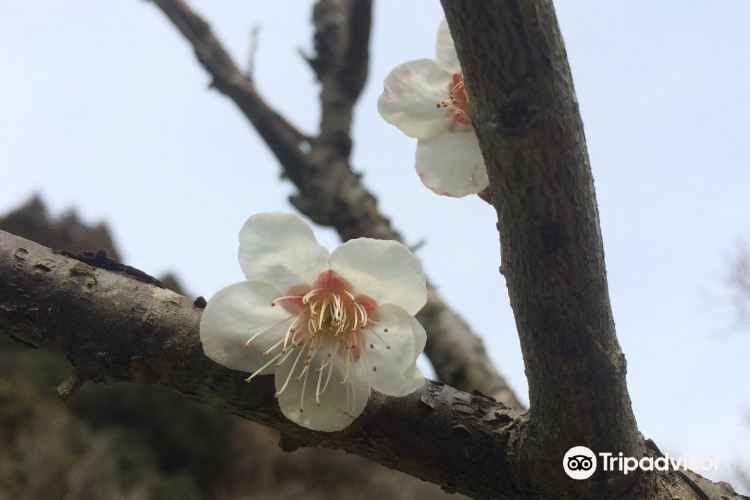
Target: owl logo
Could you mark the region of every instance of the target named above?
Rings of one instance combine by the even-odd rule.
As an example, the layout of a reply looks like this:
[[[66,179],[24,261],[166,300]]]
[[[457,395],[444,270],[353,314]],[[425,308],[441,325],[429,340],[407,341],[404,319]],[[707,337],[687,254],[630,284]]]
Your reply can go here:
[[[575,446],[567,451],[563,459],[563,468],[566,474],[571,478],[577,480],[587,479],[595,473],[597,464],[596,454],[589,448],[582,446]]]
[[[593,465],[593,458],[585,455],[575,455],[568,458],[568,469],[576,471],[586,471],[590,470]]]

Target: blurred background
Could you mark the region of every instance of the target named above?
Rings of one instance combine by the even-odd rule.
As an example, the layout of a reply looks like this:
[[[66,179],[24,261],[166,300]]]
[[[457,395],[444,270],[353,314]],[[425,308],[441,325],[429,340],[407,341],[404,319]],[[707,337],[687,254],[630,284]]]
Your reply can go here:
[[[746,365],[750,348],[750,323],[738,314],[745,298],[736,278],[750,229],[750,124],[749,3],[743,0],[680,2],[561,0],[555,2],[581,107],[597,189],[612,300],[620,340],[628,361],[628,382],[640,429],[669,454],[719,458],[719,470],[705,475],[730,481],[741,491],[741,471],[750,468],[750,389]],[[107,249],[108,253],[188,294],[208,296],[243,277],[236,260],[238,230],[249,215],[263,211],[292,210],[285,199],[294,189],[280,178],[276,161],[232,103],[208,87],[209,80],[187,44],[152,4],[139,0],[90,0],[15,2],[0,0],[0,215],[0,228],[54,247],[77,251]],[[433,486],[342,453],[311,449],[283,455],[274,432],[154,390],[128,385],[85,386],[63,405],[53,391],[68,373],[67,361],[0,339],[0,498],[437,498],[443,493]],[[412,169],[415,143],[381,120],[375,107],[385,74],[402,61],[433,56],[435,31],[442,16],[439,2],[375,2],[369,82],[355,112],[353,161],[389,216],[412,244],[425,240],[418,254],[444,297],[484,339],[491,356],[521,398],[526,401],[526,381],[513,318],[501,275],[494,210],[476,198],[439,198],[423,187]],[[245,2],[194,0],[190,4],[206,18],[239,64],[247,65],[252,29],[258,27],[253,77],[264,97],[303,130],[317,130],[318,85],[298,50],[311,51],[311,1]],[[318,239],[331,248],[339,242],[331,229],[317,228]]]

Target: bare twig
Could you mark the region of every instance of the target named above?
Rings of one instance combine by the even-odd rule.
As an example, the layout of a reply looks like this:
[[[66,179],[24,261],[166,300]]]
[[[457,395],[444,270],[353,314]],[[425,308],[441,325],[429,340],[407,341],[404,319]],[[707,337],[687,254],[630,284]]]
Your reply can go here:
[[[259,95],[251,82],[238,69],[206,23],[181,0],[153,0],[192,45],[199,61],[212,76],[214,86],[234,101],[258,131],[278,159],[286,175],[299,190],[289,201],[302,213],[317,223],[335,228],[343,240],[359,237],[404,240],[379,210],[376,199],[364,186],[349,162],[352,109],[362,90],[367,74],[371,0],[321,0],[314,9],[316,55],[307,59],[321,82],[321,128],[317,138],[307,138],[267,104]],[[476,389],[513,407],[523,407],[488,357],[481,341],[458,315],[446,305],[432,286],[428,304],[418,316],[428,333],[426,352],[440,380],[464,390]]]
[[[248,61],[247,68],[245,74],[248,80],[252,81],[255,69],[255,63],[258,46],[258,42],[260,27],[260,25],[254,25],[250,32],[250,41],[248,55]]]

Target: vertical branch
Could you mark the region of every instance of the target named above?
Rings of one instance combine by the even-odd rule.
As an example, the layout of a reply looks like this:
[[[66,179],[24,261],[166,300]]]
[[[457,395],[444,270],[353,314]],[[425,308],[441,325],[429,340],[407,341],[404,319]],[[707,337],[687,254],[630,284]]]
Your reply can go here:
[[[504,270],[523,353],[530,394],[529,425],[545,438],[526,450],[542,447],[555,460],[537,465],[562,477],[559,459],[573,445],[585,445],[594,450],[621,451],[627,456],[642,456],[643,448],[626,386],[626,363],[617,340],[611,311],[598,212],[584,134],[568,62],[551,0],[502,0],[482,2],[442,0],[462,65],[472,106],[473,122],[488,169],[491,197],[497,212]]]
[[[321,84],[320,100],[321,104],[320,132],[315,142],[319,146],[325,145],[337,149],[338,155],[345,159],[349,158],[352,142],[350,135],[353,108],[363,89],[367,79],[369,60],[369,46],[372,4],[371,0],[320,0],[315,6],[313,12],[313,22],[315,26],[314,43],[316,54],[309,62]]]

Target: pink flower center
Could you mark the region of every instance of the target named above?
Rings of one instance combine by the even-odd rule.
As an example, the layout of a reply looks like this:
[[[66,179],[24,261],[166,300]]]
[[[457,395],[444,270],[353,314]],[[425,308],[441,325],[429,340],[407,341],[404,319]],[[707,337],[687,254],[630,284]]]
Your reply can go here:
[[[271,306],[281,305],[292,315],[284,321],[292,320],[286,333],[272,346],[261,354],[270,360],[245,380],[249,382],[271,364],[278,368],[287,363],[291,365],[281,387],[274,395],[278,398],[293,380],[302,382],[299,411],[304,412],[305,388],[312,371],[315,390],[315,405],[320,406],[322,397],[328,386],[337,363],[345,374],[339,384],[347,386],[347,397],[345,414],[354,418],[358,391],[355,385],[355,364],[360,360],[364,340],[363,329],[371,324],[380,324],[371,319],[377,308],[376,301],[364,295],[355,295],[351,286],[346,280],[330,270],[320,274],[312,286],[302,285],[291,287],[286,294],[273,300]],[[256,333],[245,342],[245,347],[249,347],[254,340],[272,330],[275,324]],[[323,359],[318,361],[317,367],[311,366],[317,354],[324,346],[327,351]],[[382,342],[387,350],[391,348],[384,338],[373,331],[373,335]],[[374,348],[373,344],[369,344],[369,348]]]
[[[449,110],[453,115],[453,119],[454,123],[458,123],[471,127],[471,110],[468,95],[465,86],[462,72],[458,72],[453,75],[448,91],[449,95],[448,99],[438,102],[436,106],[442,108]]]
[[[320,274],[312,287],[304,286],[291,287],[283,301],[284,308],[296,314],[294,337],[297,342],[308,340],[313,342],[328,338],[338,340],[341,350],[350,352],[354,360],[359,359],[361,346],[361,332],[367,325],[377,306],[374,300],[364,295],[355,295],[350,284],[343,278],[333,271],[329,270]]]

